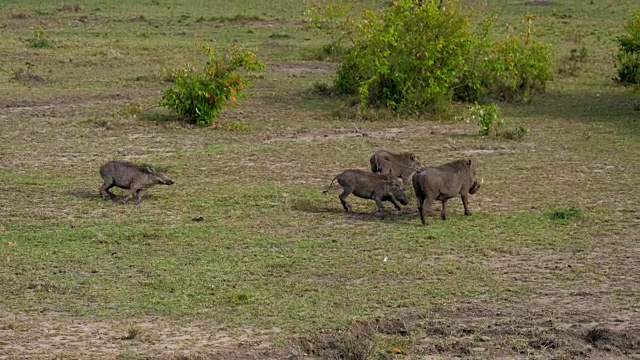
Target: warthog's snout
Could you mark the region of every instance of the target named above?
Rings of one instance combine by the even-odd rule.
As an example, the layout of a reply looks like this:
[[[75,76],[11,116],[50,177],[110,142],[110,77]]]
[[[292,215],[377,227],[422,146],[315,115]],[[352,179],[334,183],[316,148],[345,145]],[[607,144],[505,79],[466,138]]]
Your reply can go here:
[[[167,185],[171,185],[175,184],[174,180],[170,179],[169,178],[166,182]]]

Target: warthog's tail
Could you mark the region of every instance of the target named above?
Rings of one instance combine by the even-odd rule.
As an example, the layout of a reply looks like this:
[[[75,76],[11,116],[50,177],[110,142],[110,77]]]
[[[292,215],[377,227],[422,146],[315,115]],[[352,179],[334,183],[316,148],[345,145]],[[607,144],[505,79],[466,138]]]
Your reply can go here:
[[[336,175],[332,180],[330,184],[327,189],[323,191],[323,194],[325,194],[330,190],[333,183],[337,178],[340,175]]]

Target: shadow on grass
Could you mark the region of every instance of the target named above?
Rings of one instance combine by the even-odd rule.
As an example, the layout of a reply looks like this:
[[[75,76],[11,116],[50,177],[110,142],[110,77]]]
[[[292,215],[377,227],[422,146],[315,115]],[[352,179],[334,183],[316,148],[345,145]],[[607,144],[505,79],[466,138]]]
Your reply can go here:
[[[187,125],[189,125],[193,123],[186,117],[171,113],[161,113],[156,112],[152,113],[143,113],[138,116],[141,120],[160,124],[167,123],[181,123]]]
[[[348,213],[341,207],[318,207],[311,203],[298,203],[293,206],[293,210],[314,214],[334,214],[340,216],[344,216],[352,220],[359,221],[379,222],[383,220],[388,221],[404,220],[409,219],[414,219],[418,217],[417,209],[410,207],[404,207],[400,213],[392,207],[387,207],[385,203],[384,212],[380,213],[375,212],[375,206],[369,211],[362,212],[354,211]]]
[[[100,200],[101,198],[98,188],[94,191],[91,191],[84,189],[81,190],[73,190],[69,192],[69,196],[70,195],[74,197],[82,199],[95,200]]]
[[[125,204],[125,200],[129,199],[128,203],[133,204],[134,202],[129,193],[116,194],[115,198],[111,199],[105,199],[103,200],[99,191],[100,190],[91,191],[84,189],[79,190],[71,190],[68,194],[76,198],[80,199],[102,201],[106,203],[110,202],[116,204]],[[142,201],[149,200],[154,200],[155,196],[144,191],[141,196]]]
[[[591,91],[551,90],[536,99],[533,104],[522,107],[518,110],[525,114],[535,113],[537,116],[578,121],[596,121],[628,127],[638,132],[640,123],[640,113],[637,109],[637,105],[640,100],[640,96],[631,94],[631,90],[621,87],[610,85],[596,92]]]

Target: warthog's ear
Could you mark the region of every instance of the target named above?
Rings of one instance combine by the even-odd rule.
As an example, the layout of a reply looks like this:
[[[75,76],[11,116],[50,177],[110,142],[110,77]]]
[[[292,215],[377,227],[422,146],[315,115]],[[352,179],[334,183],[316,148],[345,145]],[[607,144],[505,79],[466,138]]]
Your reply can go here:
[[[411,153],[410,154],[410,160],[415,161],[417,161],[417,158],[415,154]]]
[[[154,168],[147,164],[144,164],[144,171],[150,174],[155,174],[155,172],[156,172]]]

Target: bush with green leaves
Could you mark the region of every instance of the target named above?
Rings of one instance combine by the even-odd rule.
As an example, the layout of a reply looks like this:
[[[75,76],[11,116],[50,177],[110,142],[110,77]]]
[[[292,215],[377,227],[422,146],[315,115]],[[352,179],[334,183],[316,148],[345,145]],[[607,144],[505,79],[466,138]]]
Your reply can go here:
[[[344,94],[359,94],[362,106],[386,107],[396,111],[404,111],[415,113],[442,108],[442,103],[450,103],[453,98],[468,101],[493,99],[510,101],[529,100],[532,94],[544,90],[546,83],[552,77],[550,52],[548,47],[531,39],[533,16],[526,17],[528,26],[523,36],[509,36],[501,41],[492,41],[490,34],[494,20],[490,18],[480,23],[477,33],[472,30],[469,20],[454,3],[442,8],[438,0],[425,0],[420,3],[413,0],[397,0],[381,12],[365,11],[361,20],[353,23],[350,41],[354,45],[341,59],[334,85],[337,91]]]
[[[30,39],[26,40],[32,47],[45,49],[52,48],[53,46],[46,37],[46,33],[44,29],[40,28],[39,28],[34,31],[34,37]]]
[[[498,105],[493,103],[482,105],[476,103],[471,109],[472,118],[476,118],[479,126],[479,132],[481,136],[491,135],[497,137],[501,137],[512,140],[517,140],[522,138],[527,133],[528,129],[524,125],[519,125],[515,127],[511,127],[510,121],[500,118],[500,110]]]
[[[348,5],[336,3],[324,6],[312,6],[304,13],[307,16],[310,27],[315,28],[318,32],[327,34],[330,39],[330,43],[323,46],[321,52],[330,56],[330,60],[339,60],[347,51],[347,44],[351,38],[351,31],[353,23],[350,13],[352,8]]]
[[[239,47],[235,41],[232,45],[217,51],[212,46],[202,45],[202,49],[208,54],[208,61],[200,72],[189,64],[184,68],[173,71],[173,85],[164,91],[159,105],[166,107],[175,112],[191,119],[198,125],[211,125],[225,106],[236,106],[237,99],[246,97],[244,90],[249,82],[247,75],[252,72],[264,69],[265,66],[252,51]]]
[[[488,18],[479,25],[479,34],[474,40],[472,48],[472,60],[455,87],[457,98],[466,101],[475,101],[489,99],[505,101],[529,101],[534,94],[544,92],[547,81],[552,80],[551,59],[551,53],[549,47],[536,41],[531,38],[533,21],[533,15],[526,15],[527,28],[522,36],[508,35],[506,39],[493,42],[488,40],[493,23],[493,18]]]
[[[627,33],[617,38],[618,46],[617,62],[618,74],[618,80],[623,83],[630,84],[640,85],[640,11],[636,11],[632,16],[628,18],[625,28]]]
[[[454,5],[441,10],[436,1],[425,1],[421,7],[413,0],[398,0],[381,13],[365,11],[362,19],[354,29],[354,46],[342,60],[334,83],[338,91],[349,94],[359,94],[363,104],[413,112],[418,112],[443,98],[451,99],[453,81],[457,73],[463,72],[471,41],[468,21]]]

